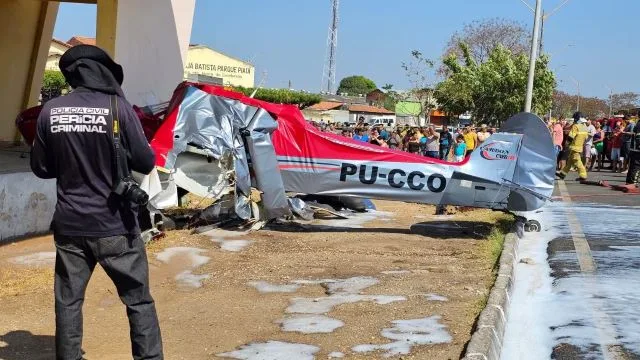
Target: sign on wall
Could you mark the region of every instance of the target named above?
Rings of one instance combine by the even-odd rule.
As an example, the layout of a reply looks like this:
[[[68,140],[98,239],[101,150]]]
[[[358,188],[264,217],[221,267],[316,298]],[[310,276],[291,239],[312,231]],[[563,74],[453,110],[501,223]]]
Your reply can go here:
[[[184,69],[186,79],[189,74],[199,74],[223,79],[223,83],[237,86],[254,87],[254,68],[249,64],[244,62],[227,56],[205,47],[195,47],[189,49],[187,63]]]

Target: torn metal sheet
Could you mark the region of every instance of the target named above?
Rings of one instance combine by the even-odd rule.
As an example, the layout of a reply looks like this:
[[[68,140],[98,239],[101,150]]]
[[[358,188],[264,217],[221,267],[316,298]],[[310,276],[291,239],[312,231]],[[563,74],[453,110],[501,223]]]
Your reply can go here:
[[[251,159],[251,164],[256,180],[256,187],[263,192],[262,198],[263,204],[267,214],[267,218],[275,218],[291,214],[282,179],[278,166],[278,160],[271,139],[270,133],[276,129],[277,124],[267,112],[261,109],[252,120],[247,129],[252,130],[246,140]]]
[[[251,218],[250,196],[252,183],[252,173],[255,178],[257,188],[265,194],[263,200],[267,218],[271,219],[290,213],[270,135],[277,127],[277,123],[271,115],[262,109],[244,104],[239,101],[209,94],[194,87],[187,87],[182,94],[183,98],[168,116],[170,121],[163,125],[173,123],[173,127],[169,132],[171,136],[171,147],[164,156],[163,167],[174,175],[175,184],[197,195],[216,198],[233,190],[234,194],[236,215],[245,220]],[[250,170],[248,156],[255,160]]]
[[[199,153],[195,153],[188,151],[178,155],[176,162],[174,171],[172,175],[177,186],[181,187],[189,192],[201,197],[204,197],[219,193],[223,194],[219,187],[223,187],[231,191],[227,180],[228,174],[221,169],[219,162],[205,156]]]
[[[306,204],[302,199],[295,197],[288,199],[292,212],[303,219],[309,221],[314,219],[314,211],[308,206]]]

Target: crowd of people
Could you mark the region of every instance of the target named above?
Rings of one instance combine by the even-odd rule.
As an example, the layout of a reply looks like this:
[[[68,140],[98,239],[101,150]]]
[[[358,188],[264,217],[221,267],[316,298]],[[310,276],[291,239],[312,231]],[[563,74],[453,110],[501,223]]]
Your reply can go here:
[[[640,132],[640,128],[635,118],[626,116],[622,118],[616,117],[610,118],[592,119],[584,118],[580,112],[576,112],[571,119],[564,118],[558,121],[548,121],[549,130],[552,135],[557,156],[557,177],[564,179],[571,170],[576,169],[579,176],[576,180],[586,180],[588,176],[588,171],[593,171],[610,170],[614,172],[627,173],[630,163],[630,152],[635,146],[635,135]],[[604,166],[605,162],[609,163],[608,168]]]
[[[319,130],[339,134],[345,137],[379,146],[403,151],[428,157],[451,162],[461,162],[496,130],[484,124],[478,128],[471,124],[455,129],[445,126],[439,129],[432,125],[420,127],[407,125],[390,128],[382,124],[370,126],[361,123],[353,127],[337,129],[332,125],[327,125],[319,123],[313,123]]]
[[[610,170],[614,172],[627,173],[630,163],[629,153],[635,145],[636,134],[640,134],[640,125],[635,117],[618,117],[595,119],[585,118],[580,112],[576,112],[572,118],[563,118],[557,121],[547,120],[548,129],[552,135],[557,158],[557,177],[564,179],[571,170],[578,170],[578,180],[586,180],[590,171]],[[451,128],[445,126],[438,129],[433,125],[420,127],[407,125],[401,125],[393,127],[386,127],[382,124],[370,126],[361,122],[355,126],[338,129],[332,124],[313,123],[319,130],[333,133],[367,143],[451,162],[461,162],[491,135],[496,132],[496,128],[491,128],[484,124],[479,127],[469,124],[463,127]]]

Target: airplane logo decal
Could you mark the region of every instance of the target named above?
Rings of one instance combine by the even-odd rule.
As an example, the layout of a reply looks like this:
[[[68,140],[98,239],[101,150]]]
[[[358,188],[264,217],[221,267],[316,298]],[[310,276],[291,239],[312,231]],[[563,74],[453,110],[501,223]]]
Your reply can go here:
[[[482,157],[487,160],[507,160],[512,161],[516,160],[516,155],[511,153],[509,149],[509,145],[502,142],[492,142],[482,146],[480,149]]]

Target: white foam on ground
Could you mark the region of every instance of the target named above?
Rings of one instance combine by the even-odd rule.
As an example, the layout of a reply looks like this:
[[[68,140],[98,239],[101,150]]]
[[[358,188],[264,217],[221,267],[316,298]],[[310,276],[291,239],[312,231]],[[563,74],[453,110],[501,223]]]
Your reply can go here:
[[[592,255],[598,267],[596,274],[584,274],[576,270],[578,261],[574,251],[557,252],[551,260],[572,265],[572,271],[553,281],[547,259],[547,247],[549,242],[559,236],[566,238],[570,235],[564,210],[565,203],[545,207],[546,217],[542,223],[544,227],[551,224],[551,230],[540,233],[526,233],[520,244],[518,257],[530,257],[536,262],[532,265],[517,263],[515,270],[516,281],[511,303],[502,354],[503,359],[548,359],[556,345],[565,343],[578,347],[585,359],[606,358],[602,351],[613,345],[621,345],[635,354],[640,354],[640,343],[637,338],[640,333],[640,308],[636,305],[640,295],[640,252],[636,233],[640,223],[636,209],[572,204],[572,209],[580,221],[581,226],[590,241]],[[610,251],[600,245],[612,240],[616,244]],[[627,241],[629,246],[619,245]]]
[[[212,241],[220,245],[221,250],[226,251],[234,252],[238,252],[250,245],[254,241],[241,239],[227,240],[227,238],[234,238],[244,236],[248,234],[248,231],[233,231],[221,229],[214,229],[209,231],[201,233],[203,235],[208,236]]]
[[[332,352],[328,354],[328,358],[344,358],[345,354],[341,352]]]
[[[298,280],[293,282],[297,284],[325,284],[329,296],[316,298],[292,298],[290,305],[286,310],[287,313],[318,314],[322,314],[330,312],[334,307],[343,304],[370,301],[380,304],[388,304],[393,302],[407,300],[402,296],[374,295],[364,295],[360,294],[361,291],[378,283],[378,279],[371,277],[351,277],[353,278],[341,279],[305,280]]]
[[[353,278],[341,279],[337,280],[327,283],[326,284],[329,294],[344,293],[352,294],[356,294],[367,288],[379,283],[378,279],[371,277],[351,277]]]
[[[411,271],[407,270],[390,270],[388,271],[382,271],[381,273],[386,275],[390,275],[403,274],[411,273]]]
[[[431,293],[429,294],[425,294],[426,299],[430,301],[437,301],[444,302],[448,301],[448,299],[447,297],[436,294]]]
[[[398,355],[409,355],[413,346],[432,344],[448,343],[452,341],[452,336],[447,332],[447,327],[439,322],[441,316],[432,316],[427,318],[406,320],[397,320],[392,322],[394,326],[391,328],[384,328],[380,334],[384,337],[394,341],[387,344],[370,344],[358,345],[352,348],[353,351],[362,353],[380,350],[385,351],[383,357],[390,357]]]
[[[202,235],[208,236],[212,238],[221,238],[223,239],[228,238],[239,237],[244,236],[248,234],[248,231],[233,231],[221,229],[212,229],[214,230],[207,231],[202,233]]]
[[[50,266],[55,264],[56,252],[39,252],[26,255],[18,256],[9,259],[9,262],[20,265],[34,266],[37,267],[46,266]]]
[[[543,210],[541,220],[542,232],[533,232],[525,233],[523,238],[519,240],[518,253],[519,258],[527,257],[532,259],[535,263],[531,264],[520,263],[518,258],[514,267],[516,280],[509,311],[509,317],[506,326],[501,359],[536,359],[548,359],[552,351],[552,338],[548,322],[543,318],[543,314],[558,316],[549,307],[552,294],[552,280],[550,276],[550,268],[547,262],[547,244],[558,235],[554,230],[552,212],[548,207]]]
[[[368,301],[374,302],[378,304],[388,304],[394,302],[407,300],[404,296],[374,295],[344,294],[335,294],[327,297],[313,298],[292,298],[290,305],[286,310],[287,313],[318,314],[328,313],[336,306],[344,304]]]
[[[208,279],[212,276],[209,274],[202,274],[200,275],[194,274],[189,270],[187,270],[182,272],[175,276],[176,281],[180,284],[189,287],[198,288],[202,287],[202,282],[207,279]]]
[[[324,219],[315,221],[314,223],[321,226],[349,228],[362,228],[365,223],[375,220],[385,221],[385,219],[392,219],[395,213],[373,210],[366,210],[368,211],[363,213],[347,212],[342,212],[340,213],[348,217],[348,219]]]
[[[157,259],[167,264],[173,261],[178,261],[174,258],[180,258],[186,260],[186,269],[178,273],[175,278],[179,285],[195,288],[201,288],[204,280],[208,279],[212,276],[208,274],[193,274],[192,271],[198,267],[207,263],[211,258],[200,254],[207,251],[203,249],[187,247],[173,247],[165,249],[156,255]]]
[[[278,341],[269,341],[265,343],[253,343],[242,346],[237,350],[216,355],[218,356],[244,360],[314,360],[314,354],[318,352],[320,348],[312,345],[291,343]]]
[[[308,334],[317,333],[329,333],[345,325],[342,321],[322,315],[295,315],[275,322],[281,324],[281,330],[288,332],[299,332]]]
[[[187,247],[171,247],[164,250],[156,255],[157,259],[165,263],[169,263],[172,258],[179,256],[185,256],[189,261],[191,267],[195,268],[203,265],[207,263],[211,258],[199,254],[206,252],[206,250],[197,248]]]
[[[249,240],[222,240],[217,242],[220,244],[220,248],[225,251],[236,252],[243,250],[246,247],[250,245],[253,241]]]
[[[292,293],[296,291],[300,288],[300,284],[284,284],[280,285],[276,284],[272,284],[264,281],[252,281],[247,284],[257,289],[261,293]]]

